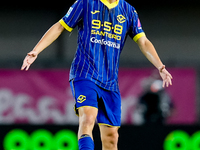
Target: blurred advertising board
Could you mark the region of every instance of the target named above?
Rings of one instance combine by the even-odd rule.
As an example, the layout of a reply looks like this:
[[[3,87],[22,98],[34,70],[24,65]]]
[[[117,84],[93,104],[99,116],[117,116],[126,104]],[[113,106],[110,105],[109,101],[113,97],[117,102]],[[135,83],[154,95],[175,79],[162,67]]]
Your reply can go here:
[[[0,124],[12,124],[16,123],[31,124],[65,124],[78,125],[78,118],[75,114],[73,109],[74,103],[68,79],[69,77],[69,70],[31,70],[26,72],[18,70],[0,70]],[[166,92],[170,98],[174,106],[173,112],[167,119],[167,124],[193,124],[197,121],[196,96],[196,72],[194,69],[186,68],[173,68],[169,70],[173,77],[173,86],[166,88]],[[131,69],[120,68],[119,75],[119,83],[122,100],[122,124],[141,124],[142,120],[141,114],[137,110],[137,106],[140,96],[144,90],[145,86],[148,86],[149,82],[152,78],[157,78],[155,74],[155,70],[149,69]]]
[[[141,150],[199,150],[200,140],[200,127],[198,126],[148,126],[143,126],[123,125],[119,130],[119,141],[118,146],[119,150],[125,149],[126,150],[134,150],[132,149]],[[0,144],[0,149],[5,150],[67,150],[78,150],[77,132],[78,126],[60,125],[0,125],[0,140],[2,141]],[[99,130],[98,126],[96,124],[93,134],[94,136],[95,150],[100,150],[102,149],[100,137]]]

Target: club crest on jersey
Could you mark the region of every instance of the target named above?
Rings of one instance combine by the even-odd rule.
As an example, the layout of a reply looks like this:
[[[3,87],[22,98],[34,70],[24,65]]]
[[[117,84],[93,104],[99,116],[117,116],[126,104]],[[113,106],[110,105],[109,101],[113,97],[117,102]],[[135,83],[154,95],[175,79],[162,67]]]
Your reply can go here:
[[[86,96],[82,95],[81,95],[77,98],[77,102],[80,103],[84,102],[86,100]]]
[[[117,19],[120,23],[124,23],[126,20],[126,19],[123,15],[119,15],[118,14]]]

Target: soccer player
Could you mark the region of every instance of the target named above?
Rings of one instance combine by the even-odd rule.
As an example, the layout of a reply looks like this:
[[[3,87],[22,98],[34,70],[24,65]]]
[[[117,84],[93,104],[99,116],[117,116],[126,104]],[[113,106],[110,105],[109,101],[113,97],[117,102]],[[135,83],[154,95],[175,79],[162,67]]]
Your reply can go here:
[[[99,125],[100,129],[103,150],[117,150],[118,136],[118,129],[121,123],[121,101],[118,83],[118,71],[120,54],[123,48],[127,35],[129,35],[138,45],[140,49],[147,58],[158,70],[163,80],[163,86],[168,86],[172,84],[172,77],[161,61],[153,45],[147,38],[143,30],[136,10],[124,0],[77,0],[69,9],[66,15],[49,29],[32,51],[28,53],[24,60],[21,70],[28,70],[30,66],[35,60],[40,52],[41,52],[55,40],[56,40],[65,29],[70,32],[78,25],[78,45],[76,53],[70,69],[70,79],[69,79],[73,95],[76,101],[75,106],[76,113],[79,115],[79,121],[78,142],[80,150],[94,150],[94,145],[92,133],[96,118]]]

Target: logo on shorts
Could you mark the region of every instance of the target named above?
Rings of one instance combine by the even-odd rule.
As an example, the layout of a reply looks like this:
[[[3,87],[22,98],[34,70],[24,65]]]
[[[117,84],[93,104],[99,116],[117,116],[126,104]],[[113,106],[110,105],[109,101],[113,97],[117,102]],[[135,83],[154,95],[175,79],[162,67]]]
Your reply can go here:
[[[120,23],[124,23],[126,20],[126,19],[123,15],[119,15],[118,14],[117,19]]]
[[[82,95],[80,95],[77,100],[78,103],[81,103],[85,101],[86,100],[86,96]]]

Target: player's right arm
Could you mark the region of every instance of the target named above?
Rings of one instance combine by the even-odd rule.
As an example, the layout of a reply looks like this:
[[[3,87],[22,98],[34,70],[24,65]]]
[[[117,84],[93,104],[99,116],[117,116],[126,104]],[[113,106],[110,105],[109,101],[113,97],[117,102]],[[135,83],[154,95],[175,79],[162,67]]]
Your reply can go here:
[[[23,62],[23,64],[21,68],[21,70],[27,69],[26,70],[26,71],[28,70],[30,66],[35,60],[40,52],[41,52],[47,47],[51,44],[59,37],[62,32],[63,32],[64,28],[60,23],[61,22],[58,22],[56,23],[48,30],[37,44],[32,51],[28,53]]]
[[[69,31],[70,32],[75,28],[79,21],[81,21],[83,17],[83,0],[77,0],[70,8],[65,16],[58,22],[53,25],[45,34],[34,48],[31,52],[28,53],[24,60],[21,70],[28,70],[30,66],[35,60],[40,52],[41,52],[58,38],[63,31],[65,29]]]

